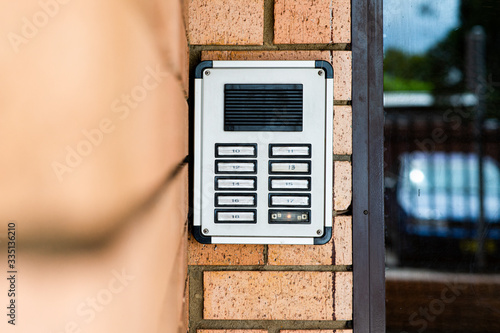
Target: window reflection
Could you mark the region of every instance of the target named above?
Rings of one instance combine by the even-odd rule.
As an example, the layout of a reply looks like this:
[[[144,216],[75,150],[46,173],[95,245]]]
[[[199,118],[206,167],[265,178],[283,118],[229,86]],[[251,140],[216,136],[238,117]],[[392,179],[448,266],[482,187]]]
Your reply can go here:
[[[500,332],[500,193],[500,50],[500,0],[384,0],[384,88],[385,128],[385,191],[387,275],[387,332]]]

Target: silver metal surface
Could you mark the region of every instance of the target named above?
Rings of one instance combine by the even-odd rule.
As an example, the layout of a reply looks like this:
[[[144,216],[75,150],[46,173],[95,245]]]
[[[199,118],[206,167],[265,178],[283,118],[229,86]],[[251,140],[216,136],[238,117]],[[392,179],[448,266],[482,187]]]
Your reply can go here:
[[[255,217],[254,216],[254,212],[217,212],[217,219],[218,221],[239,222],[246,221],[250,222],[254,221]]]
[[[253,189],[255,181],[252,179],[217,179],[217,184],[219,188],[224,189]]]
[[[215,244],[294,244],[311,245],[315,242],[313,238],[305,237],[302,238],[298,237],[292,237],[294,238],[286,237],[216,237],[212,237],[212,242]]]
[[[242,206],[240,205],[247,206],[251,205],[250,206],[255,204],[255,200],[254,196],[240,196],[242,195],[236,196],[218,196],[217,199],[217,204],[219,205],[232,206]]]
[[[272,69],[281,68],[279,69],[287,68],[292,70],[299,68],[301,69],[306,68],[315,68],[315,60],[311,61],[213,61],[213,67],[216,68],[253,68],[268,68]],[[314,70],[314,73],[317,73],[317,70]]]
[[[250,162],[248,163],[224,162],[218,161],[217,164],[218,165],[217,170],[220,172],[252,172],[256,171],[255,168],[255,163]]]
[[[274,189],[286,189],[291,190],[295,189],[304,190],[309,188],[309,181],[307,180],[295,179],[290,178],[292,179],[275,179],[271,180],[271,188]]]
[[[254,156],[255,154],[255,147],[251,146],[220,146],[218,147],[217,148],[219,157],[220,156]]]
[[[272,172],[295,173],[307,173],[310,171],[309,168],[309,164],[305,163],[296,162],[292,163],[280,162],[271,162],[271,170]]]
[[[282,146],[275,146],[273,147],[272,148],[272,155],[275,156],[307,156],[310,154],[309,147],[307,146],[288,146],[290,147]]]
[[[325,133],[325,146],[324,153],[325,157],[324,168],[324,181],[326,185],[324,188],[324,205],[325,227],[332,227],[333,223],[333,219],[332,215],[333,209],[333,157],[333,116],[334,114],[333,103],[334,105],[333,96],[334,85],[333,80],[326,80],[326,90],[331,93],[326,93],[325,109],[326,107],[325,118],[325,125],[327,129]]]
[[[332,225],[332,185],[333,80],[319,75],[314,61],[214,61],[209,75],[195,80],[194,183],[194,197],[193,224],[209,231],[205,236],[210,237],[212,243],[299,244],[312,244],[318,235],[317,231]],[[224,131],[224,84],[303,84],[303,130],[299,132],[262,132]],[[312,211],[310,223],[289,225],[269,223],[269,195],[277,191],[301,191],[290,195],[311,194],[308,210]],[[226,193],[231,190],[242,190],[256,194],[254,218],[253,223],[216,223],[214,210],[218,209],[216,204],[232,207],[242,208],[243,204],[229,203],[225,196],[215,196],[216,193]],[[236,179],[218,179],[218,185],[214,181],[215,177],[232,175],[216,174],[216,159],[221,163],[225,156],[236,159],[250,157],[257,162],[255,173],[250,175],[256,179]],[[283,168],[294,167],[297,172],[309,173],[310,181],[301,178],[296,173],[269,175],[269,145],[291,143],[291,146],[272,147],[272,152],[291,161],[296,155],[300,160],[294,163],[276,164],[273,169],[281,174]],[[230,173],[229,166],[224,166],[221,172]],[[256,147],[248,146],[238,146],[238,144],[256,144]],[[243,202],[251,202],[252,196],[243,199]],[[310,169],[303,161],[311,161]],[[215,144],[220,144],[216,153],[214,150]],[[308,153],[308,144],[312,147]],[[270,180],[270,176],[278,178]],[[289,154],[286,148],[291,148]]]
[[[276,206],[308,206],[309,204],[309,197],[307,196],[281,196],[271,195],[271,205]]]

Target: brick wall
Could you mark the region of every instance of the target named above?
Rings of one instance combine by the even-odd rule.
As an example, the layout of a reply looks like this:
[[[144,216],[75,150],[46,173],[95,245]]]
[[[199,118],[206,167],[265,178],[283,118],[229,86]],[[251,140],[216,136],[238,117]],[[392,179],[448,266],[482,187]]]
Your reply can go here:
[[[350,213],[352,173],[351,168],[352,140],[351,79],[351,33],[350,0],[188,0],[187,19],[191,71],[201,60],[326,60],[332,64],[335,72],[334,87],[334,224],[332,241],[322,246],[294,245],[201,245],[190,236],[188,242],[189,310],[189,330],[194,333],[299,333],[305,330],[311,333],[349,331],[352,326],[352,219]]]

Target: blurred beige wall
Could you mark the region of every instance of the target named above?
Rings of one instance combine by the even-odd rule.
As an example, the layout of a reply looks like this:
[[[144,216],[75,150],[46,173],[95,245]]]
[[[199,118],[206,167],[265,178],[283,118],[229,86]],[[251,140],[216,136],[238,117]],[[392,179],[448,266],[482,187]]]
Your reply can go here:
[[[183,329],[183,302],[185,282],[185,251],[187,199],[187,167],[181,163],[187,154],[187,46],[181,0],[21,0],[16,2],[1,0],[0,16],[0,197],[0,265],[2,277],[7,271],[7,226],[9,221],[16,221],[17,317],[15,326],[8,324],[3,310],[0,325],[1,332],[176,332]],[[8,304],[8,281],[4,277],[0,281],[0,304]]]

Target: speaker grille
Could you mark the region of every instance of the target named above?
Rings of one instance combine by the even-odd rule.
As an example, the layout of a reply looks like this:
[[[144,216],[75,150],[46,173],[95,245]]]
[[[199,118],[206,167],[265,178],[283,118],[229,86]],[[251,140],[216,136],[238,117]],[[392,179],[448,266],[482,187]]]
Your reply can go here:
[[[224,94],[224,131],[302,131],[303,127],[303,84],[226,84]]]

